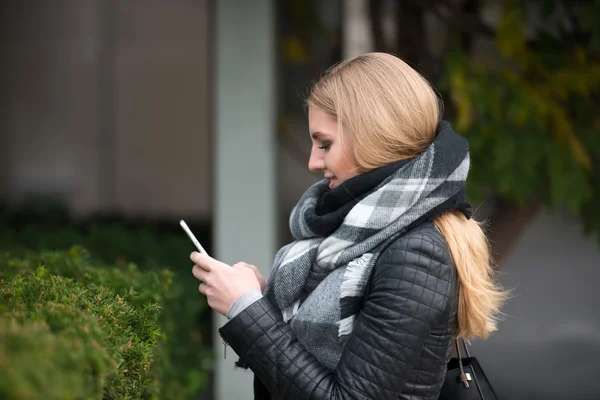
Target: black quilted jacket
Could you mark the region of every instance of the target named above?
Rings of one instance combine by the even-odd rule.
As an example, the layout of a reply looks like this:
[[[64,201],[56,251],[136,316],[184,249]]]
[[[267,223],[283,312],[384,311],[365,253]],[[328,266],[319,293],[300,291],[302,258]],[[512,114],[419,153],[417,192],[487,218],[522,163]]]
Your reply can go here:
[[[446,365],[450,358],[451,344],[457,321],[457,281],[455,268],[446,241],[430,221],[411,230],[388,246],[377,261],[363,307],[357,318],[354,329],[345,347],[340,361],[335,370],[326,368],[296,340],[289,325],[283,322],[280,312],[265,298],[254,303],[219,330],[222,337],[255,374],[255,399],[378,399],[437,399],[446,373]]]

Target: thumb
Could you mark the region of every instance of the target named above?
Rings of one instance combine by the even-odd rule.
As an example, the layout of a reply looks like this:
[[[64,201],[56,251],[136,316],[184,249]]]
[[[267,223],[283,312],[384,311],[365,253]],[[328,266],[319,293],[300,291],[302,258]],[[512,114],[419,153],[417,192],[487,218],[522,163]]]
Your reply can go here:
[[[254,271],[254,272],[258,272],[258,268],[256,266],[246,263],[244,263],[244,266]]]
[[[233,267],[237,269],[249,268],[250,269],[255,270],[252,265],[249,264],[244,262],[239,262],[233,265]]]
[[[205,253],[200,253],[195,251],[190,254],[190,259],[196,264],[207,271],[211,271],[212,269],[219,268],[223,266],[228,266],[228,265],[211,257]]]

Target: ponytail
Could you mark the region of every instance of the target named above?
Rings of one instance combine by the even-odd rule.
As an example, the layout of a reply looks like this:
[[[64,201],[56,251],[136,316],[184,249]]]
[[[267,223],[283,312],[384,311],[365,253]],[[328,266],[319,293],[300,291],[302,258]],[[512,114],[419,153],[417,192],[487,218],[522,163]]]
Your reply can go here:
[[[444,236],[448,244],[457,272],[459,283],[458,310],[458,328],[457,337],[469,341],[474,338],[487,338],[490,333],[496,330],[501,306],[508,297],[508,292],[504,291],[494,280],[494,271],[492,263],[489,243],[484,233],[480,223],[472,219],[467,219],[460,211],[453,211],[440,216],[434,219],[435,226]]]

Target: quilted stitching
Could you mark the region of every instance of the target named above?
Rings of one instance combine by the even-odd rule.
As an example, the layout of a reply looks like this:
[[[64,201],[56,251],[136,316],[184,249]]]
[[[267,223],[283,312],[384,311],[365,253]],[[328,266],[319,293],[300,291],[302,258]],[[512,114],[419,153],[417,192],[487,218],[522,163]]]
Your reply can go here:
[[[452,334],[456,327],[457,310],[456,273],[446,242],[430,222],[412,230],[391,244],[381,255],[377,263],[366,300],[335,372],[327,369],[295,339],[289,325],[283,322],[280,312],[264,298],[253,304],[219,330],[221,335],[268,389],[274,399],[437,399],[446,373],[446,365],[450,356]]]

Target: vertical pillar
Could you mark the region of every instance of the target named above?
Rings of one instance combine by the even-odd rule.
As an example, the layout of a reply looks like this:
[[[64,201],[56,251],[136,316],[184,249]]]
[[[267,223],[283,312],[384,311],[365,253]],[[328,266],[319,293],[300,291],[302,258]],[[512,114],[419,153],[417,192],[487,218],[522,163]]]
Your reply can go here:
[[[368,0],[342,0],[343,13],[342,14],[342,29],[343,33],[342,56],[343,59],[349,59],[359,55],[373,50],[373,41],[369,25],[368,4]]]
[[[243,1],[231,0],[220,0],[214,3],[214,62],[213,66],[214,88],[214,200],[213,224],[214,228],[214,257],[231,264],[240,261],[246,261],[259,267],[264,276],[268,275],[275,251],[276,215],[275,187],[276,183],[275,124],[276,116],[275,87],[274,2],[270,0]],[[223,346],[216,330],[226,322],[226,318],[214,313],[214,339],[217,358],[216,370],[215,395],[217,400],[247,399],[252,397],[252,375],[249,371],[235,370],[233,366],[238,357],[229,349],[227,359],[223,359]]]

